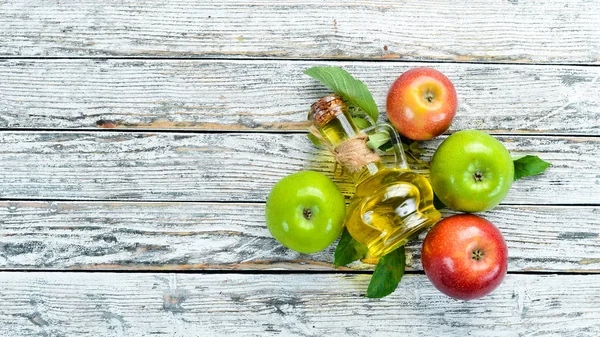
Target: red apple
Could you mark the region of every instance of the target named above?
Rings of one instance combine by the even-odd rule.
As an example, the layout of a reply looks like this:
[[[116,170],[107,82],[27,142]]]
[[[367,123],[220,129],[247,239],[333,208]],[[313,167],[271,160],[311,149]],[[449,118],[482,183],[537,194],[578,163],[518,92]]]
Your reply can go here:
[[[478,216],[470,214],[453,215],[441,221],[430,230],[423,243],[421,259],[425,273],[434,286],[443,293],[456,299],[467,300],[479,298],[490,293],[500,285],[507,271],[508,258],[507,247],[500,231],[490,222]]]
[[[448,129],[455,115],[457,107],[457,97],[455,89],[451,81],[443,74],[435,69],[427,68],[414,68],[402,74],[392,85],[388,93],[386,105],[387,114],[390,121],[402,135],[414,140],[428,140],[440,135]]]

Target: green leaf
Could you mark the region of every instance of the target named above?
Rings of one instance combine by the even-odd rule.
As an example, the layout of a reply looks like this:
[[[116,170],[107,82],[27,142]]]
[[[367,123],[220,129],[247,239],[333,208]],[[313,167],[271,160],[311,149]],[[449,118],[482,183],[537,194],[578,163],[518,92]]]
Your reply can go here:
[[[381,131],[383,132],[377,132],[373,134],[369,135],[369,139],[366,144],[370,149],[376,150],[391,140],[390,134],[386,131]]]
[[[319,81],[345,99],[363,110],[376,122],[379,116],[378,108],[370,92],[364,83],[356,79],[346,71],[339,67],[316,66],[305,70],[305,74]]]
[[[355,241],[345,227],[343,232],[334,254],[334,265],[336,268],[350,263],[354,261],[358,260],[366,256],[367,250],[367,246]]]
[[[379,150],[385,152],[391,149],[392,149],[393,145],[391,141],[391,140],[387,142],[380,146],[379,145]]]
[[[366,129],[372,126],[372,125],[370,122],[363,118],[359,117],[352,117],[352,119],[355,125],[358,129]]]
[[[419,143],[415,141],[416,142],[412,142],[409,146],[409,151],[414,154],[417,155],[424,153],[424,150],[420,148],[420,144]]]
[[[372,298],[382,298],[392,293],[397,287],[404,273],[406,260],[404,247],[403,246],[381,257],[375,269],[367,291],[367,297]]]
[[[348,111],[355,124],[359,130],[367,129],[375,125],[376,123],[364,110],[348,101],[349,100],[345,100],[345,102],[348,106]]]
[[[528,155],[513,161],[514,165],[514,180],[517,180],[523,177],[532,176],[539,174],[545,171],[551,164],[541,159],[537,156]]]

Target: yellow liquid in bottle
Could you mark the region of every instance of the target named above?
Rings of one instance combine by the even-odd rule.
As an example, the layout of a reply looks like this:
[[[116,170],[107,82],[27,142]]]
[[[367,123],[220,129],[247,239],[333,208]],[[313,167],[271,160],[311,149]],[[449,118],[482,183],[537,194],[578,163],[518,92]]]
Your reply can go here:
[[[372,176],[359,183],[347,211],[346,222],[346,227],[355,240],[364,244],[368,247],[368,257],[375,259],[390,252],[403,245],[415,234],[433,225],[440,219],[441,215],[433,206],[433,192],[429,183],[423,176],[406,170],[384,168]]]

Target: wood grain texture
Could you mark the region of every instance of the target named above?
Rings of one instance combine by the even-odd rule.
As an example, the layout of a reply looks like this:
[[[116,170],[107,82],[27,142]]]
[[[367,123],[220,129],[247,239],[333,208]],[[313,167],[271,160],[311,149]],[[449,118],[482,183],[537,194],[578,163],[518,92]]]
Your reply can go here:
[[[182,1],[0,0],[0,129],[0,183],[0,336],[282,336],[383,336],[387,335],[488,336],[600,336],[600,203],[600,68],[583,65],[600,65],[600,2],[589,0],[470,2],[357,0],[338,2],[276,0]],[[451,300],[436,291],[421,272],[420,247],[425,233],[407,246],[409,270],[398,291],[382,301],[364,298],[372,266],[356,263],[334,275],[332,264],[333,247],[314,255],[297,254],[283,247],[270,236],[264,222],[264,200],[276,180],[300,169],[314,169],[332,176],[333,161],[324,151],[315,149],[303,135],[307,106],[328,91],[301,73],[309,66],[325,64],[342,66],[369,85],[382,109],[389,84],[403,71],[416,66],[432,66],[446,73],[456,85],[460,100],[459,111],[451,130],[480,129],[497,134],[514,155],[536,154],[555,165],[545,174],[516,182],[504,204],[482,215],[500,227],[509,247],[511,273],[496,293],[470,303]],[[423,144],[419,158],[427,162],[443,138]],[[200,133],[168,133],[130,132],[126,129],[184,130],[209,131]],[[354,189],[347,180],[335,179],[347,197]],[[414,170],[427,174],[426,162],[412,162]],[[202,273],[155,273],[159,271],[195,270]],[[96,128],[120,128],[119,132],[91,131]],[[363,62],[358,59],[404,62]]]
[[[272,186],[285,175],[304,169],[312,169],[333,176],[333,159],[329,154],[314,147],[304,134],[220,133],[188,134],[160,134],[120,132],[0,132],[0,199],[125,200],[188,201],[241,201],[264,202]],[[515,183],[505,202],[513,204],[597,204],[600,199],[600,159],[597,155],[600,147],[600,139],[596,137],[545,137],[502,136],[498,137],[514,155],[535,154],[555,165],[542,175],[521,180]],[[427,161],[444,137],[423,143],[421,158]],[[337,180],[342,191],[349,196],[353,191],[353,186],[348,180]],[[419,172],[426,173],[426,162],[414,166]]]
[[[68,273],[0,273],[0,285],[3,308],[0,314],[0,333],[5,336],[125,336],[135,337],[162,335],[186,337],[207,336],[379,336],[397,335],[426,336],[597,336],[600,332],[600,275],[575,276],[571,275],[556,276],[509,275],[495,292],[481,299],[467,302],[450,299],[436,290],[423,275],[406,275],[395,293],[382,300],[373,300],[363,297],[370,275],[231,275]]]
[[[98,2],[89,0],[46,1],[40,0],[5,0],[1,2],[0,29],[0,55],[6,57],[34,56],[49,57],[111,57],[116,56],[179,57],[359,58],[380,59],[503,62],[569,63],[596,64],[600,62],[600,3],[591,0],[531,1],[429,1],[425,7],[419,0],[395,1],[374,1],[358,0],[339,2],[306,1],[301,4],[291,0],[255,1],[251,0],[221,1],[175,1],[155,0]]]
[[[332,270],[334,245],[320,253],[308,255],[297,253],[285,248],[272,238],[265,225],[264,204],[147,203],[103,202],[8,202],[0,202],[0,269],[41,269],[166,270]],[[598,225],[600,207],[512,206],[502,206],[481,215],[494,223],[502,232],[509,248],[509,271],[600,272],[600,229]],[[407,246],[408,270],[421,270],[420,251],[425,232]],[[359,263],[348,266],[354,270],[371,270],[373,266]]]
[[[92,129],[98,127],[111,127],[137,129],[240,130],[254,131],[271,130],[304,130],[307,112],[312,102],[329,93],[321,84],[302,73],[311,66],[324,64],[341,66],[368,85],[385,119],[385,102],[388,88],[398,75],[411,68],[425,66],[433,67],[445,73],[455,85],[459,99],[459,108],[450,130],[480,129],[496,133],[536,133],[600,135],[600,94],[600,68],[588,67],[453,64],[346,62],[217,61],[101,60],[3,60],[0,64],[0,128],[47,128]]]

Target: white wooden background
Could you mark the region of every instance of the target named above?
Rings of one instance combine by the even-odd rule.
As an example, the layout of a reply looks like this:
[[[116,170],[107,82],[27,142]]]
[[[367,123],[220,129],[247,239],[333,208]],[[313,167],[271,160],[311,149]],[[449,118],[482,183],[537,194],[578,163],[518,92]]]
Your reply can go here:
[[[600,1],[589,0],[423,1],[413,0],[291,1],[59,0],[0,0],[0,336],[386,336],[390,335],[477,336],[600,336]],[[477,128],[496,135],[514,155],[535,154],[555,165],[545,174],[517,181],[501,206],[483,214],[501,229],[509,247],[509,275],[492,295],[470,302],[452,300],[436,291],[423,274],[419,255],[421,240],[408,244],[408,272],[397,291],[382,301],[363,297],[373,267],[357,263],[336,270],[332,266],[333,248],[311,256],[288,251],[271,238],[264,224],[264,200],[277,179],[301,169],[313,169],[332,176],[333,161],[325,152],[315,149],[304,136],[306,112],[313,101],[329,92],[301,72],[312,65],[341,65],[367,84],[382,109],[389,84],[403,71],[420,65],[438,68],[454,82],[459,96],[459,110],[450,131]],[[427,162],[443,138],[421,143],[420,159]],[[347,196],[353,188],[346,180],[335,180]],[[411,162],[413,168],[427,175],[426,164]]]

